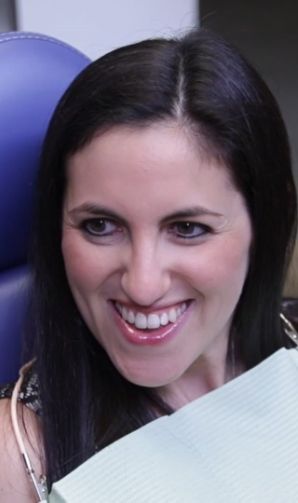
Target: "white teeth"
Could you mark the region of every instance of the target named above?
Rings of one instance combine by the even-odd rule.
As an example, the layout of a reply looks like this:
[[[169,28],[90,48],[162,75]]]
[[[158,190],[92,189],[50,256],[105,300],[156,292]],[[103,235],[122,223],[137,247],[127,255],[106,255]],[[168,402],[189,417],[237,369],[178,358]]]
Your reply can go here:
[[[155,329],[160,327],[160,317],[156,314],[149,314],[147,321],[147,328],[150,329]]]
[[[171,309],[170,309],[168,317],[169,317],[169,321],[173,323],[175,323],[177,318],[176,310],[173,308]]]
[[[118,311],[121,315],[124,320],[142,330],[147,329],[156,329],[161,326],[165,326],[171,323],[175,323],[180,316],[184,313],[187,308],[187,304],[185,303],[181,304],[175,308],[168,309],[170,310],[159,314],[155,313],[150,313],[149,315],[139,312],[136,313],[116,302],[116,307]]]
[[[169,319],[167,314],[166,313],[162,313],[162,315],[160,317],[160,323],[162,326],[166,326],[169,322]]]
[[[128,320],[128,311],[124,306],[122,309],[122,316],[127,322]]]
[[[135,322],[134,323],[137,328],[142,329],[146,329],[147,327],[147,316],[142,313],[137,313],[135,318]]]

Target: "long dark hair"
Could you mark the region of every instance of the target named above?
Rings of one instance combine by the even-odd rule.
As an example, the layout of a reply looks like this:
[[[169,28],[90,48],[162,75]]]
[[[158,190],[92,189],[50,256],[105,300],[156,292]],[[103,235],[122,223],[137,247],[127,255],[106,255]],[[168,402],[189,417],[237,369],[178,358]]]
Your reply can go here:
[[[49,485],[66,474],[99,449],[154,418],[156,414],[169,413],[170,409],[153,391],[128,383],[115,369],[104,351],[89,332],[76,307],[68,287],[61,251],[61,230],[62,206],[66,182],[65,165],[67,158],[84,146],[97,134],[116,125],[130,125],[140,127],[166,120],[187,121],[212,154],[221,157],[230,172],[236,186],[244,196],[253,227],[253,238],[248,275],[234,315],[230,339],[234,341],[236,355],[248,369],[283,345],[283,337],[279,320],[282,286],[293,243],[296,217],[296,200],[287,135],[278,107],[270,91],[256,72],[232,47],[214,34],[201,30],[190,33],[180,39],[162,39],[148,40],[113,51],[93,63],[79,75],[62,98],[53,116],[44,145],[39,181],[35,241],[33,246],[35,346],[43,412],[43,428]]]

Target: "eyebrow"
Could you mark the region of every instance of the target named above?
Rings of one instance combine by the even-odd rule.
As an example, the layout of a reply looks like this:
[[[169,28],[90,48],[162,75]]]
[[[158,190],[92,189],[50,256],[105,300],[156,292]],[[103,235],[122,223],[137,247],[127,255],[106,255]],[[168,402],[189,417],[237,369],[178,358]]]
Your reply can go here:
[[[162,221],[165,223],[169,221],[170,220],[180,219],[184,219],[193,217],[210,216],[220,218],[218,217],[223,217],[223,215],[217,212],[212,211],[206,208],[199,206],[195,206],[191,207],[179,210],[165,217]]]
[[[174,220],[205,216],[208,216],[220,218],[224,216],[221,213],[215,212],[201,206],[194,206],[182,209],[168,215],[162,219],[161,223],[167,223]],[[127,224],[126,220],[115,212],[109,208],[91,203],[83,203],[83,204],[70,210],[69,213],[70,215],[74,215],[82,213],[87,213],[91,215],[98,216],[103,216],[112,218],[121,222]]]
[[[68,213],[75,216],[78,214],[84,213],[90,215],[98,217],[102,216],[111,218],[117,220],[126,225],[127,225],[127,223],[125,219],[112,210],[106,207],[98,205],[91,203],[83,203],[83,204],[70,210]]]

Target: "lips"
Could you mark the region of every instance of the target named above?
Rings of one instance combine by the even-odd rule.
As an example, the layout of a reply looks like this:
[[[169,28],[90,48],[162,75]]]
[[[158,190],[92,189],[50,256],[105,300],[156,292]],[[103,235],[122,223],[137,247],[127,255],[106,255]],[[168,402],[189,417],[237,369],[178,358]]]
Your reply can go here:
[[[171,307],[148,313],[144,313],[125,306],[118,302],[112,302],[116,319],[116,323],[125,339],[134,344],[157,344],[168,340],[178,333],[178,329],[188,316],[189,307],[192,301],[186,301]]]

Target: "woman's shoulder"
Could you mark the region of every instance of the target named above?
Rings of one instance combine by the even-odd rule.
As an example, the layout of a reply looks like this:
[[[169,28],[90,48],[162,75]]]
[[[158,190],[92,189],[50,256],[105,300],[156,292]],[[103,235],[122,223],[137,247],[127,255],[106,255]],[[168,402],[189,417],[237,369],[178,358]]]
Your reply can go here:
[[[0,401],[0,502],[8,501],[12,503],[21,501],[25,503],[36,501],[35,493],[33,485],[26,471],[23,458],[21,453],[19,447],[13,426],[11,414],[11,399],[5,398]],[[43,473],[43,453],[41,450],[42,443],[39,419],[33,411],[23,405],[19,402],[17,405],[17,414],[20,433],[32,465],[36,474]]]
[[[0,502],[8,501],[12,503],[21,501],[25,503],[36,501],[35,490],[26,470],[23,456],[21,452],[20,443],[20,439],[29,458],[34,471],[38,475],[44,473],[43,460],[44,458],[42,446],[40,419],[37,414],[40,412],[40,406],[38,388],[38,381],[32,365],[25,373],[22,385],[16,396],[17,401],[12,400],[12,396],[15,385],[11,384],[0,387],[0,477]]]

